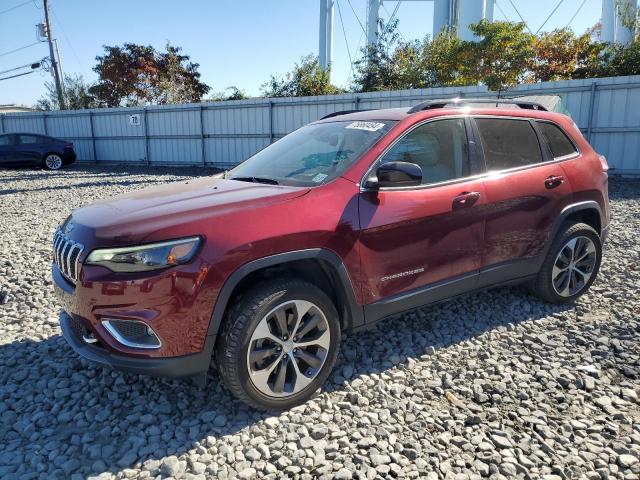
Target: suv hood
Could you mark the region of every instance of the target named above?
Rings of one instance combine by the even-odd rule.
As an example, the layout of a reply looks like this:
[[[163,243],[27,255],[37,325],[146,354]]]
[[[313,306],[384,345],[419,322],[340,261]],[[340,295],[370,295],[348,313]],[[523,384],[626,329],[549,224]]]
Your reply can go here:
[[[145,189],[98,202],[79,209],[73,212],[73,221],[78,230],[90,229],[95,237],[125,240],[150,234],[160,229],[208,220],[240,210],[244,211],[259,208],[286,201],[306,194],[311,189],[305,188],[261,184],[208,177]]]

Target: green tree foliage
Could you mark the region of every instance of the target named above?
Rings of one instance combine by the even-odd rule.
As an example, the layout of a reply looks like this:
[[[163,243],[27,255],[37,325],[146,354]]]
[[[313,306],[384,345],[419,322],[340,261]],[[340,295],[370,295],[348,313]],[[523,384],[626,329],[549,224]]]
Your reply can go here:
[[[619,44],[608,45],[604,48],[600,57],[600,64],[598,65],[594,76],[613,76],[640,75],[640,40],[637,39],[626,47]]]
[[[105,46],[105,55],[96,57],[97,64],[93,69],[99,76],[99,81],[90,90],[100,104],[109,107],[155,104],[199,102],[204,94],[209,91],[209,87],[200,81],[199,65],[189,61],[189,56],[180,54],[181,48],[167,44],[165,52],[157,52],[153,47],[127,43],[122,46]]]
[[[498,91],[516,84],[524,78],[525,70],[532,60],[534,53],[532,45],[534,36],[525,31],[526,24],[521,23],[501,21],[491,22],[483,20],[470,26],[471,31],[480,38],[480,42],[474,42],[469,46],[473,53],[472,56],[474,73],[473,77],[484,84],[491,90]]]
[[[261,93],[265,97],[291,97],[325,95],[343,93],[342,90],[330,83],[329,71],[321,67],[319,60],[316,56],[309,55],[302,58],[300,63],[296,63],[292,71],[283,76],[278,77],[272,75],[269,81],[262,85]]]
[[[95,99],[89,92],[90,86],[86,84],[81,75],[65,75],[63,85],[63,95],[66,108],[74,110],[93,108],[97,106]],[[52,81],[47,81],[45,84],[46,93],[36,102],[36,108],[40,110],[58,110],[59,106],[56,92],[55,85]]]
[[[214,93],[208,100],[214,102],[221,101],[236,100],[240,100],[249,98],[244,91],[235,86],[229,86],[225,90],[218,92]]]
[[[353,84],[354,90],[362,92],[386,90],[411,87],[399,87],[404,84],[400,79],[411,79],[420,74],[419,70],[411,71],[420,68],[419,64],[413,62],[416,58],[418,44],[408,43],[398,46],[399,35],[397,31],[398,19],[388,24],[380,22],[378,40],[375,44],[364,47],[361,52],[363,56],[354,62],[354,77]]]
[[[593,69],[594,64],[598,62],[598,57],[601,50],[601,44],[592,43],[591,36],[587,33],[577,36],[568,28],[563,28],[540,34],[533,39],[533,56],[528,67],[530,71],[529,77],[530,81],[553,81],[572,78],[582,75]]]

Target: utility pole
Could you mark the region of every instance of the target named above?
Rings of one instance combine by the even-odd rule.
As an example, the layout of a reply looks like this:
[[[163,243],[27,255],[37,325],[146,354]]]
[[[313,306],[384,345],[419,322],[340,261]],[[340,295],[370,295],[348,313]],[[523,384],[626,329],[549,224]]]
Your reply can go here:
[[[49,17],[48,0],[43,0],[45,19],[45,23],[47,38],[49,46],[51,65],[51,71],[54,81],[60,110],[65,109],[63,93],[61,85],[61,82],[58,70],[58,64],[56,60],[52,38],[52,34]]]

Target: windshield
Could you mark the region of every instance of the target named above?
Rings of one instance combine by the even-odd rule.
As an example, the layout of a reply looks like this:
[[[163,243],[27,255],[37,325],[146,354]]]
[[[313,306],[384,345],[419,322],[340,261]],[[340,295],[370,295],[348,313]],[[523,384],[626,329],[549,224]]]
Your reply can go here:
[[[244,181],[299,186],[315,186],[328,182],[342,174],[348,168],[396,123],[391,121],[340,121],[336,122],[313,124],[302,127],[263,149],[229,172],[227,178]]]

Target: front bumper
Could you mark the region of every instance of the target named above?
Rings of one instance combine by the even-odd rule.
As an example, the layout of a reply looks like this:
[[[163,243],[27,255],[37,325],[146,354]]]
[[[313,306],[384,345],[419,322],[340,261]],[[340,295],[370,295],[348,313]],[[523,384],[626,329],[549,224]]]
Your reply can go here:
[[[176,357],[154,358],[148,358],[130,357],[116,354],[99,345],[86,343],[82,336],[80,322],[62,310],[59,317],[60,324],[64,338],[74,351],[89,361],[118,370],[133,373],[162,377],[176,378],[181,377],[192,377],[205,374],[209,368],[216,336],[207,337],[205,347],[202,352],[194,354]]]

